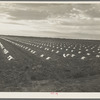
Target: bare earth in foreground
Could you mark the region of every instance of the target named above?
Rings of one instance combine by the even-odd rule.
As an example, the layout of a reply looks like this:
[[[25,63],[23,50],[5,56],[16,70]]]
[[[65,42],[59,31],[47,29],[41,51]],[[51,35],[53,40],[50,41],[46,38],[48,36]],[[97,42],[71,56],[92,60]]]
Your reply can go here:
[[[25,37],[1,36],[0,39],[0,91],[11,92],[99,92],[100,90],[100,41],[77,40],[59,39],[39,38]]]

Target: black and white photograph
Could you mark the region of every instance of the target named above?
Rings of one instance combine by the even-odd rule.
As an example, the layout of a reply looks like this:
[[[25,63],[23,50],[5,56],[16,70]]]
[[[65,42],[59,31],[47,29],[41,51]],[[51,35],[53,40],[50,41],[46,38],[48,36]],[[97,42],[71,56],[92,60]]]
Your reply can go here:
[[[48,3],[38,3],[32,3],[28,2],[26,3],[22,2],[16,3],[12,2],[0,2],[0,92],[51,92],[51,94],[59,92],[66,92],[64,93],[71,92],[100,92],[100,2],[98,3],[52,3],[54,2]]]

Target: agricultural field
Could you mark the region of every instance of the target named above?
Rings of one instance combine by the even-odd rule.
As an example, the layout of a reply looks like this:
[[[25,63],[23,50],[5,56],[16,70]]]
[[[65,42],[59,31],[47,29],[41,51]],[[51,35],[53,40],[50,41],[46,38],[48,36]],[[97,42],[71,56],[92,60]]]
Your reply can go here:
[[[100,91],[100,41],[98,40],[87,40],[69,39],[49,38],[32,37],[16,36],[2,36],[1,34],[0,39],[0,91],[7,91],[32,92],[96,92]]]

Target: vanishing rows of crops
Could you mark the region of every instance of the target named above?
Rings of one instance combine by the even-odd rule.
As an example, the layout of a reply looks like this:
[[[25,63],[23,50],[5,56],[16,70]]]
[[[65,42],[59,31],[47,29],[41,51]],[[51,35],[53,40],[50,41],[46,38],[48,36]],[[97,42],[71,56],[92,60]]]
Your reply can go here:
[[[6,41],[7,41],[26,50],[32,54],[36,55],[37,56],[46,60],[50,60],[51,58],[51,60],[66,59],[77,59],[84,60],[99,59],[100,57],[100,45],[95,43],[96,44],[91,43],[87,43],[87,45],[85,42],[81,43],[83,42],[78,43],[73,41],[74,42],[66,41],[63,42],[59,41],[61,42],[56,41],[58,42],[52,41],[48,41],[42,40],[42,41],[37,39],[37,40],[35,39],[31,40],[27,39],[27,40],[19,38],[16,39],[16,40],[13,38],[1,38],[4,39]]]

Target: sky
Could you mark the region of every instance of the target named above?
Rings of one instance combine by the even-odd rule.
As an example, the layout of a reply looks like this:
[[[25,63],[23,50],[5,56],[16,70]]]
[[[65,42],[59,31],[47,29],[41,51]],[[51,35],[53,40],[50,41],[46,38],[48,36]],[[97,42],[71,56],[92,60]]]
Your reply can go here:
[[[86,4],[82,4],[74,3],[76,4],[71,3],[63,4],[57,3],[59,4],[51,3],[0,3],[0,34],[3,35],[9,35],[28,36],[43,37],[62,38],[81,39],[89,39],[100,40],[100,4],[90,3]]]

